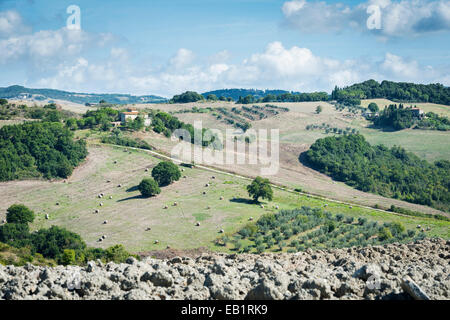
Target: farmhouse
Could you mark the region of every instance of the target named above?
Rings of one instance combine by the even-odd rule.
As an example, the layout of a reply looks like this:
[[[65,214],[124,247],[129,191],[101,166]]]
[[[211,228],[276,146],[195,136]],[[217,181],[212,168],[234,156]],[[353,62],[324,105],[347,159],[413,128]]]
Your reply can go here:
[[[129,108],[127,112],[124,112],[120,113],[120,118],[122,123],[124,123],[128,120],[132,120],[136,119],[139,115],[139,113],[137,110]]]
[[[120,113],[120,119],[122,124],[124,124],[129,120],[134,120],[139,116],[139,112],[135,109],[134,108],[130,108],[125,112]],[[151,124],[151,120],[146,113],[145,115],[141,115],[141,116],[144,120],[144,124],[145,126],[149,126]]]

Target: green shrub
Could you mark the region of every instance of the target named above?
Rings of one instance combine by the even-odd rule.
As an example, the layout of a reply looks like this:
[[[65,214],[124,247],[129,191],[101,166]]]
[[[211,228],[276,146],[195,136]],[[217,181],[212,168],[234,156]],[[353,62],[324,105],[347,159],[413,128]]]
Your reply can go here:
[[[70,265],[75,263],[76,259],[75,251],[72,249],[64,249],[62,254],[58,262],[64,265]]]
[[[14,204],[7,209],[6,219],[8,223],[14,223],[23,224],[32,223],[34,220],[34,216],[35,218],[34,212],[25,206],[21,204]]]
[[[107,261],[111,261],[117,263],[122,263],[126,261],[131,255],[131,254],[127,252],[123,246],[124,245],[114,245],[114,246],[107,248],[105,253]]]
[[[153,168],[152,172],[152,176],[160,186],[166,186],[170,184],[175,181],[179,180],[181,176],[181,173],[178,167],[174,163],[166,161],[163,161]]]
[[[271,201],[273,196],[273,192],[268,179],[265,179],[260,177],[256,177],[251,184],[247,186],[247,190],[250,196],[252,197],[255,202],[258,202],[258,199],[261,197],[270,201]]]
[[[158,184],[155,180],[150,178],[147,178],[142,180],[138,186],[138,189],[144,197],[151,197],[160,194],[161,190],[158,185]]]

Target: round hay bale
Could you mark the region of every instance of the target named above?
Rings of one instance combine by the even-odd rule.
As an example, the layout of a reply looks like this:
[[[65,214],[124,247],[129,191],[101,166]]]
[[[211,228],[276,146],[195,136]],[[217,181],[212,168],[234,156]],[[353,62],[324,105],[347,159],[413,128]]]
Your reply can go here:
[[[217,177],[213,176],[210,178],[214,179]]]
[[[422,227],[421,232],[425,232],[425,229],[423,228]]]
[[[251,217],[250,216],[249,221],[253,221],[254,219],[255,218]]]
[[[102,239],[106,239],[106,235],[102,235]]]
[[[418,230],[420,227],[421,229],[421,225],[417,225]]]
[[[183,176],[184,179],[188,178],[186,177],[188,176]]]
[[[206,195],[206,192],[204,191],[201,193],[204,195]]]
[[[116,161],[115,159],[114,164],[117,164],[117,160]]]
[[[49,215],[47,213],[45,216],[46,221],[47,220],[49,220]]]
[[[221,195],[220,200],[224,200],[224,197],[222,196]]]
[[[183,172],[186,170],[183,168],[180,170]]]
[[[221,229],[220,228],[219,233],[224,233],[224,231],[225,230]]]
[[[4,224],[7,222],[6,219],[3,219],[2,222]]]
[[[99,210],[97,209],[93,212],[98,213],[99,213]]]
[[[59,206],[59,202],[56,202],[56,206]]]
[[[147,226],[146,231],[150,231],[151,229],[152,228],[148,227]]]
[[[154,243],[157,244],[159,243],[159,240],[155,240]]]
[[[352,209],[354,207],[350,206],[349,205],[349,209]]]
[[[110,196],[109,199],[112,199],[114,197]]]
[[[208,183],[204,185],[206,186],[204,187],[209,187],[209,183]]]
[[[103,206],[103,203],[98,204],[101,206]]]
[[[108,183],[109,183],[112,181],[110,180],[105,181]]]
[[[200,226],[200,222],[196,222],[195,226],[199,227]]]
[[[108,224],[108,221],[106,220],[102,223],[104,224]]]
[[[119,189],[121,187],[123,186],[120,184],[118,184]]]
[[[145,172],[148,172],[150,170],[147,168],[146,167]]]
[[[261,204],[260,207],[264,209],[264,205]]]
[[[99,237],[98,242],[102,242],[103,240],[104,239],[100,238]]]
[[[102,198],[102,195],[100,194],[99,193],[98,198]]]
[[[275,208],[277,209],[275,210],[279,210],[279,206],[277,204]]]
[[[170,249],[171,248],[170,245],[167,245],[166,249]]]
[[[208,205],[206,209],[209,210],[212,208],[209,206]]]
[[[176,202],[174,202],[173,206],[177,206],[179,204]]]
[[[162,208],[164,209],[168,209],[168,206],[166,205]]]

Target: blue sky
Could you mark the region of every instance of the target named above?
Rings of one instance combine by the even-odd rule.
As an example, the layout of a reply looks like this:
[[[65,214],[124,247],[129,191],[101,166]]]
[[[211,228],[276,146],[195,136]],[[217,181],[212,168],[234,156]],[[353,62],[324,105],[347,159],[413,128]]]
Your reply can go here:
[[[205,91],[214,89],[235,87],[258,88],[273,88],[300,91],[330,90],[335,85],[341,86],[373,78],[377,80],[411,81],[425,83],[440,82],[450,86],[450,0],[420,0],[410,1],[382,0],[353,1],[261,0],[230,0],[224,1],[202,0],[189,1],[147,0],[130,1],[0,0],[0,86],[19,84],[31,87],[47,87],[73,91],[171,95],[187,90]],[[66,21],[69,15],[65,12],[69,5],[77,5],[81,11],[81,30],[66,30]],[[369,15],[366,8],[374,4],[380,11],[380,30],[369,30],[366,25]]]

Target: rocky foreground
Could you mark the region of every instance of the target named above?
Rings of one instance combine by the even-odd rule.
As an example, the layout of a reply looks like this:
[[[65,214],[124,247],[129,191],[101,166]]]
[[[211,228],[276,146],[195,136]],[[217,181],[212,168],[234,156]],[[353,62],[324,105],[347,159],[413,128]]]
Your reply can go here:
[[[395,244],[362,248],[355,248],[324,251],[309,251],[296,254],[230,255],[221,254],[203,255],[195,259],[186,257],[178,257],[167,260],[161,260],[146,258],[141,261],[130,258],[125,264],[90,262],[86,267],[62,266],[52,268],[29,265],[24,267],[0,266],[0,299],[203,299],[412,299],[411,295],[402,283],[402,279],[409,276],[430,299],[450,299],[450,241],[439,239],[428,239],[409,244]]]

